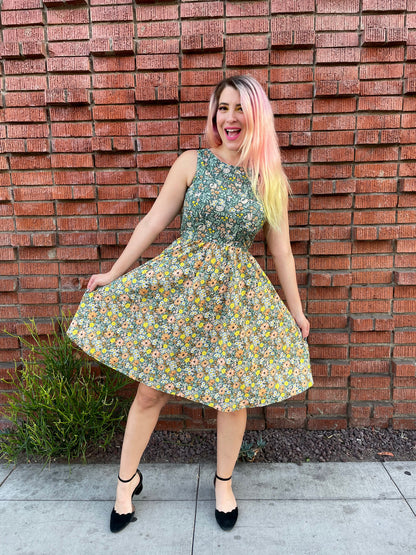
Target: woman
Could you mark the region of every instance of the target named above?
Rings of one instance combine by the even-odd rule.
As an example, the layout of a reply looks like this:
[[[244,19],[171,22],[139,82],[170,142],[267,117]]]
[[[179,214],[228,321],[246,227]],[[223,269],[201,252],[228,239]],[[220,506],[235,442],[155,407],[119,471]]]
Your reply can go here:
[[[303,312],[296,281],[295,265],[290,246],[287,209],[288,185],[282,168],[270,103],[258,82],[249,76],[235,76],[219,82],[211,97],[206,132],[210,149],[184,152],[175,162],[153,207],[137,226],[126,248],[109,272],[91,276],[85,294],[67,334],[90,355],[141,382],[128,416],[122,450],[115,505],[111,515],[110,527],[113,533],[123,529],[133,518],[132,496],[142,490],[142,476],[137,467],[163,407],[171,394],[217,408],[217,470],[214,480],[217,523],[225,530],[230,530],[237,520],[238,510],[231,484],[231,478],[241,445],[246,424],[246,408],[266,405],[298,394],[312,386],[307,342],[309,324]],[[183,207],[181,236],[157,257],[123,276],[130,267]],[[286,299],[287,308],[248,249],[262,225]]]

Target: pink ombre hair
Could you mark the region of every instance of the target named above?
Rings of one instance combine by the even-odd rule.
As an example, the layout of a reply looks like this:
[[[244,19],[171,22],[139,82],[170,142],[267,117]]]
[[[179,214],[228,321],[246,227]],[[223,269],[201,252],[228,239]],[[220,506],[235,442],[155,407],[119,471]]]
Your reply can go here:
[[[216,121],[220,96],[226,87],[232,87],[239,92],[241,105],[245,118],[246,131],[240,154],[239,165],[244,168],[252,183],[253,191],[263,201],[266,219],[273,228],[278,228],[288,196],[289,186],[287,178],[282,167],[280,152],[274,125],[274,115],[268,98],[260,84],[252,76],[243,75],[230,77],[223,80],[216,86],[210,100],[206,129],[206,137],[210,147],[216,147],[222,144]]]

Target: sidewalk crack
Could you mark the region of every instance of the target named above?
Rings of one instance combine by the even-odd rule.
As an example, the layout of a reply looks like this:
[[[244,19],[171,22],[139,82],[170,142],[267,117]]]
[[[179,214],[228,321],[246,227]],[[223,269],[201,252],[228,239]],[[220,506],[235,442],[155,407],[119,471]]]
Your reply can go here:
[[[1,481],[0,482],[0,487],[2,486],[11,475],[17,467],[15,464],[11,469],[6,475],[4,479]]]
[[[197,481],[196,494],[195,503],[194,520],[193,529],[192,540],[191,551],[191,555],[193,555],[194,551],[195,532],[196,526],[197,511],[198,503],[199,492],[200,482],[200,473],[201,469],[200,464],[198,464]]]
[[[383,468],[384,468],[388,475],[390,479],[393,483],[400,494],[402,498],[406,503],[414,516],[416,517],[416,515],[415,510],[414,510],[405,496],[398,485],[395,481],[392,476],[389,472],[387,467],[382,463]]]

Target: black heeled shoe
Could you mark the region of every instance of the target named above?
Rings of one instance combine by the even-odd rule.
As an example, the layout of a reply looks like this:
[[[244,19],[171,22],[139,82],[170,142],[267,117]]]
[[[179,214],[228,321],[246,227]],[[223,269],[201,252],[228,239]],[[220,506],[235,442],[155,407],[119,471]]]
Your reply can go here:
[[[115,511],[115,508],[113,508],[110,519],[110,528],[111,532],[116,533],[122,530],[129,524],[132,519],[134,515],[134,510],[130,513],[120,514]],[[123,480],[118,475],[118,479],[122,482],[125,483],[129,482],[138,474],[140,478],[140,482],[139,483],[134,490],[132,494],[132,500],[134,495],[139,495],[143,488],[143,478],[141,473],[138,468],[136,472],[129,480]]]
[[[218,524],[223,530],[227,531],[231,530],[234,526],[237,520],[238,516],[238,507],[236,506],[232,511],[226,512],[220,511],[215,508],[215,517]],[[215,474],[214,481],[214,489],[215,487],[215,480],[218,479],[222,481],[228,481],[233,477],[231,476],[228,478],[222,478]]]

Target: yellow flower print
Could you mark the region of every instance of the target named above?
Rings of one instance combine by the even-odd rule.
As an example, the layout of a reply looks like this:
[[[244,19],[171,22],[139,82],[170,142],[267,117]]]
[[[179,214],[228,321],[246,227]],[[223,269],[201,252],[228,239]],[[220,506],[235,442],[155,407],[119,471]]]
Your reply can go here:
[[[85,297],[77,312],[76,323],[70,333],[82,347],[103,362],[157,389],[228,412],[244,407],[264,406],[303,391],[312,384],[307,349],[291,316],[275,292],[266,275],[247,250],[264,220],[263,208],[253,195],[250,182],[242,169],[222,164],[206,150],[198,152],[199,168],[204,164],[203,171],[197,174],[187,193],[183,207],[181,237],[158,256],[97,292]],[[205,222],[199,217],[203,209]]]

